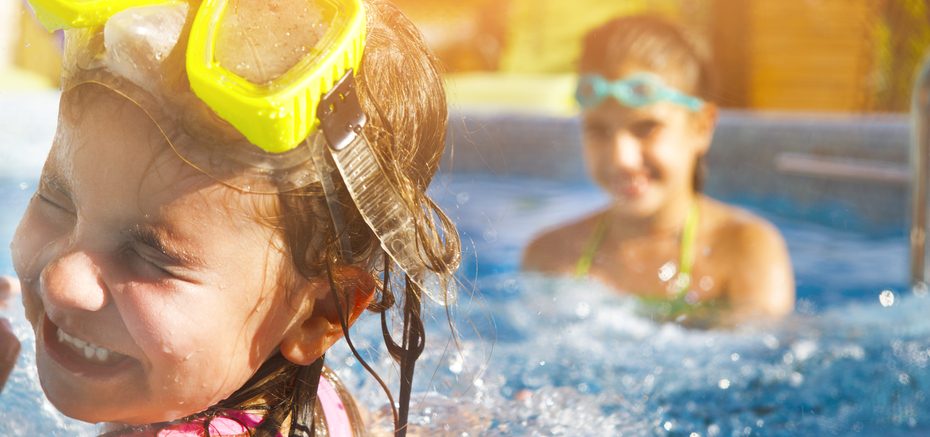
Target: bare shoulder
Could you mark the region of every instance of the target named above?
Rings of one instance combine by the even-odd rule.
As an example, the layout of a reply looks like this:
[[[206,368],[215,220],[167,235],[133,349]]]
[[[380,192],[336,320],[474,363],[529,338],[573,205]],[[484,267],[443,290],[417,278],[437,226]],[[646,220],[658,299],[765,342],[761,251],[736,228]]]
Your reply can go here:
[[[599,211],[574,221],[544,230],[533,238],[524,251],[522,261],[522,269],[547,273],[568,273],[572,272],[578,259],[582,254],[587,241],[597,225],[603,212]]]
[[[718,249],[738,255],[744,255],[749,252],[762,253],[784,246],[784,240],[777,228],[765,219],[746,210],[705,197],[703,202],[702,221],[706,216]]]
[[[791,312],[794,305],[795,296],[793,270],[785,241],[778,229],[768,221],[745,210],[718,202],[708,198],[704,204],[710,224],[713,243],[719,262],[726,263],[729,274],[726,286],[728,298],[736,311],[744,313],[746,318],[765,316],[777,318]]]

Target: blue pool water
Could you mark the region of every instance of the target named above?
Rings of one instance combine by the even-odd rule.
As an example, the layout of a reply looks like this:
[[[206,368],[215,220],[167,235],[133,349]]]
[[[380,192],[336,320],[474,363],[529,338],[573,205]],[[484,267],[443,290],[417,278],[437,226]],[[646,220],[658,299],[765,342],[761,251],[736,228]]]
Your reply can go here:
[[[520,251],[535,231],[602,205],[604,196],[585,183],[567,184],[535,179],[458,174],[440,177],[432,190],[462,231],[466,252],[459,303],[452,313],[460,342],[452,343],[445,311],[435,307],[428,321],[429,345],[418,367],[412,422],[426,435],[667,435],[671,436],[868,435],[903,436],[930,435],[930,317],[930,298],[905,290],[907,245],[903,232],[836,229],[771,213],[775,209],[764,201],[742,205],[770,218],[786,236],[797,276],[799,302],[797,314],[777,326],[726,331],[693,331],[639,317],[632,301],[592,283],[544,278],[517,272]],[[95,428],[60,417],[43,399],[31,366],[33,341],[18,304],[2,314],[12,318],[25,350],[5,392],[0,395],[0,435],[25,436],[92,435]],[[376,418],[375,428],[386,425],[385,397],[341,344],[330,353],[327,360]],[[34,178],[0,180],[0,243],[6,248],[16,221],[33,189]],[[352,335],[362,353],[396,388],[396,370],[380,346],[380,327],[373,316],[358,323]],[[0,254],[0,272],[12,273],[8,253]]]

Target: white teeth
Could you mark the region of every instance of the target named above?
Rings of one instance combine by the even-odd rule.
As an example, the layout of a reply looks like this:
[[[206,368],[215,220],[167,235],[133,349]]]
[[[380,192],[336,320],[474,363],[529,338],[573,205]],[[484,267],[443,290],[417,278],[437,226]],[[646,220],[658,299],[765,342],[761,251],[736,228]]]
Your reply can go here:
[[[59,328],[57,331],[58,342],[67,344],[74,348],[78,353],[82,353],[86,359],[101,362],[105,362],[109,360],[111,353],[116,355],[116,353],[78,338],[71,336]]]

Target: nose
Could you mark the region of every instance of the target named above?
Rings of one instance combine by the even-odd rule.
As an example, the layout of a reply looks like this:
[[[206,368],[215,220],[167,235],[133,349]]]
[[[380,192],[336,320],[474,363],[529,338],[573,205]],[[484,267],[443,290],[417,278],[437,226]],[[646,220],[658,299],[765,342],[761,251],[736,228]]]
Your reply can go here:
[[[78,250],[72,250],[57,257],[47,264],[42,271],[40,278],[40,289],[44,299],[46,308],[51,313],[58,311],[99,311],[106,307],[109,301],[109,291],[101,274],[101,269],[91,253]]]
[[[615,135],[613,147],[613,160],[616,167],[623,170],[632,171],[641,168],[643,161],[643,155],[642,146],[639,140],[631,134],[626,132],[619,132]]]

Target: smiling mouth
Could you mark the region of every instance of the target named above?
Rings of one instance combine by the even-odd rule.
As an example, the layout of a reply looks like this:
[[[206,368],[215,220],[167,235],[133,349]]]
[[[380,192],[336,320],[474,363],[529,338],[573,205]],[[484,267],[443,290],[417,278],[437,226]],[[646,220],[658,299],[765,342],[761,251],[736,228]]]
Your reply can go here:
[[[90,361],[100,364],[106,364],[126,358],[126,356],[117,353],[70,335],[64,331],[59,327],[57,330],[57,338],[59,343],[70,346],[73,351],[78,354],[83,354],[84,358]]]
[[[45,345],[50,357],[64,368],[79,375],[101,377],[111,376],[116,372],[131,364],[132,358],[84,340],[66,332],[52,322],[49,318],[45,317],[44,335],[45,339]]]
[[[639,175],[620,179],[621,180],[615,181],[615,186],[620,193],[626,197],[631,198],[636,198],[642,196],[645,192],[650,183],[650,179],[646,176]]]

